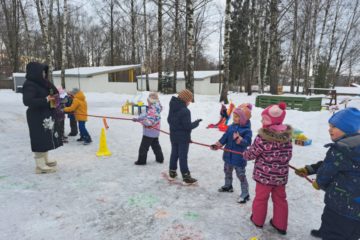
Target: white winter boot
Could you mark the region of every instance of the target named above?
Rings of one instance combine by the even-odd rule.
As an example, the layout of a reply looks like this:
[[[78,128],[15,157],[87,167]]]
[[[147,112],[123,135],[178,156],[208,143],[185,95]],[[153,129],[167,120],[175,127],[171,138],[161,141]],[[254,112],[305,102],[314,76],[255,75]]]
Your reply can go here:
[[[57,166],[57,162],[54,160],[48,158],[48,152],[43,153],[45,154],[45,161],[47,166],[49,167],[53,167]]]
[[[56,169],[48,166],[46,164],[46,159],[45,157],[46,153],[40,152],[36,152],[35,155],[36,166],[35,173],[38,174],[47,173],[51,173],[56,172]]]

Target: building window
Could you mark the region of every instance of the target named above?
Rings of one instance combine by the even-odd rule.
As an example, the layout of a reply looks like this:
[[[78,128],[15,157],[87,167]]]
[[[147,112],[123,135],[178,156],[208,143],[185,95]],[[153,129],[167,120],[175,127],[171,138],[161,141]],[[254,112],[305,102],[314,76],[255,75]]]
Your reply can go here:
[[[210,79],[210,83],[219,83],[221,78],[219,78],[223,76],[221,75],[215,75],[217,76],[212,76]]]
[[[124,71],[123,71],[111,73],[108,74],[108,81],[111,82],[133,82],[135,81],[134,74],[134,70],[132,69]]]

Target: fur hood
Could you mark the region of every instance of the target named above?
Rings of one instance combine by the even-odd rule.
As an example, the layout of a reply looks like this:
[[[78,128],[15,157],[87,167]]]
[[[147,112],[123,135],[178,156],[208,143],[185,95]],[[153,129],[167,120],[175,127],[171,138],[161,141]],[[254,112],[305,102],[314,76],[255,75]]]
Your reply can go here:
[[[258,133],[260,137],[267,141],[285,143],[291,141],[292,137],[293,128],[289,125],[285,125],[287,126],[287,129],[285,131],[277,132],[273,130],[265,128],[261,128]]]

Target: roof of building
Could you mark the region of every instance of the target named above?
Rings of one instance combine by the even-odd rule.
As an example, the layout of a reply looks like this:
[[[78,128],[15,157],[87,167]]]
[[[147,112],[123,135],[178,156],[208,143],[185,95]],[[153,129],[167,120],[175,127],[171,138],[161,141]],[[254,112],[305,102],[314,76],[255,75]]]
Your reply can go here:
[[[203,80],[203,79],[218,75],[219,75],[219,71],[194,71],[194,79],[197,80]],[[177,80],[185,80],[184,73],[184,71],[178,71],[177,74]],[[158,80],[158,72],[153,73],[149,74],[149,80]],[[167,76],[173,77],[173,72],[170,72],[170,74],[168,74],[164,72],[163,75],[163,77],[169,75]],[[146,76],[147,75],[140,75],[136,77],[139,79],[143,78],[144,80]]]
[[[96,75],[104,74],[109,73],[116,72],[124,70],[128,70],[134,68],[139,68],[141,67],[140,63],[135,65],[129,65],[111,66],[91,67],[83,67],[68,69],[65,70],[65,76],[70,77],[90,77]],[[60,77],[61,75],[61,71],[59,70],[53,72],[53,77]]]
[[[15,77],[25,77],[26,75],[26,73],[13,73],[12,76]]]

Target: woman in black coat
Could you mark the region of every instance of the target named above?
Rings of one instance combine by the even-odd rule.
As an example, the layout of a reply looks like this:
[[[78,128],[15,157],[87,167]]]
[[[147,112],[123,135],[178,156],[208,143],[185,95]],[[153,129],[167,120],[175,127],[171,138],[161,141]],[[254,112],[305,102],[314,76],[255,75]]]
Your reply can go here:
[[[34,62],[30,62],[26,68],[26,80],[23,86],[23,104],[28,107],[26,114],[29,128],[31,144],[31,148],[35,155],[36,167],[36,173],[46,173],[55,172],[56,161],[52,161],[48,159],[48,151],[62,146],[62,139],[57,128],[59,124],[55,124],[56,118],[56,109],[52,107],[50,103],[55,100],[55,95],[59,93],[56,88],[48,79],[48,66]]]

